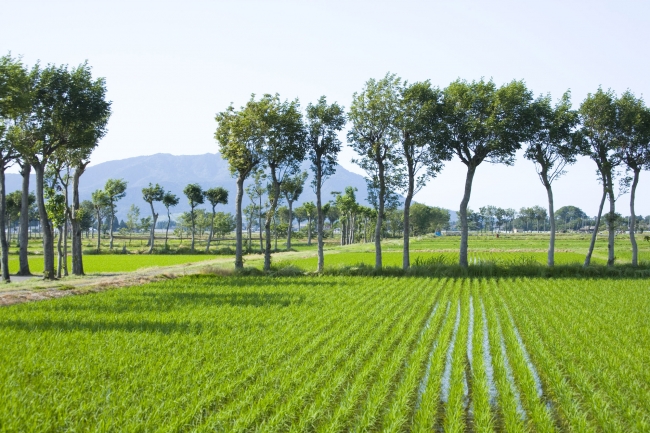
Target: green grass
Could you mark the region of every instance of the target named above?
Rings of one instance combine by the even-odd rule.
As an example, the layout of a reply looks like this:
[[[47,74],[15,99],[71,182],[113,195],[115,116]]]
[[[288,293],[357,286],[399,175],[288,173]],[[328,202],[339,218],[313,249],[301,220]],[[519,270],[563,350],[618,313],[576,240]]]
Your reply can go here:
[[[166,266],[210,260],[217,256],[211,255],[132,255],[107,254],[103,255],[85,255],[83,259],[85,273],[101,273],[124,272],[134,271],[139,269],[156,266]],[[42,256],[29,256],[30,271],[35,274],[42,272],[43,266],[43,260]],[[10,255],[9,266],[10,273],[14,273],[18,271],[19,266],[18,257],[14,255]],[[68,260],[68,269],[71,270],[71,259],[69,255]]]
[[[426,431],[447,429],[451,431],[649,431],[650,375],[650,329],[647,325],[650,297],[647,279],[543,279],[535,278],[465,279],[318,276],[308,277],[223,277],[203,275],[86,295],[1,308],[0,326],[0,430],[26,432],[57,431]],[[498,390],[492,402],[489,389]]]

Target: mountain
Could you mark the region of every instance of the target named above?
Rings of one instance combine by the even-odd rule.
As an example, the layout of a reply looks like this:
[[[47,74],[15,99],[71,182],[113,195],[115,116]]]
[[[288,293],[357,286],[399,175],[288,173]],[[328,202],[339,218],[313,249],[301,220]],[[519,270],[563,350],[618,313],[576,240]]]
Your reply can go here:
[[[202,155],[174,155],[161,153],[148,156],[141,156],[101,163],[87,168],[80,181],[80,198],[89,200],[93,191],[103,188],[107,178],[122,178],[128,182],[126,197],[118,202],[117,213],[118,219],[124,219],[131,204],[138,206],[143,217],[151,214],[148,204],[142,200],[142,188],[151,183],[158,183],[166,190],[175,194],[181,199],[179,205],[171,210],[175,214],[191,210],[183,193],[183,188],[190,183],[198,183],[205,189],[217,186],[225,187],[230,192],[228,205],[216,207],[218,211],[234,212],[236,188],[235,180],[230,174],[226,161],[218,154],[209,153]],[[357,200],[367,205],[367,189],[365,179],[361,176],[351,172],[339,165],[334,176],[327,180],[323,187],[323,201],[328,201],[332,198],[331,191],[341,191],[349,185],[358,188]],[[6,191],[11,192],[21,188],[22,178],[19,174],[6,173]],[[305,201],[317,201],[311,186],[311,173],[305,184],[305,190],[298,201],[297,205]],[[161,203],[155,203],[156,210],[163,217],[165,210]],[[310,173],[308,163],[303,163],[302,169]],[[245,196],[244,207],[250,201]],[[32,176],[30,185],[34,185],[34,176]]]

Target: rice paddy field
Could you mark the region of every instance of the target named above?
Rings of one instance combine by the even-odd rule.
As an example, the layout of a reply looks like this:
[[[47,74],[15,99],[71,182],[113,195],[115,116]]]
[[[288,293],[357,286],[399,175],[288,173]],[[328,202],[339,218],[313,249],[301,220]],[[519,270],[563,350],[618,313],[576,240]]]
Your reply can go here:
[[[529,278],[456,279],[330,276],[268,277],[199,275],[86,295],[0,308],[0,432],[80,431],[363,432],[501,432],[650,432],[650,326],[650,283],[647,279]]]

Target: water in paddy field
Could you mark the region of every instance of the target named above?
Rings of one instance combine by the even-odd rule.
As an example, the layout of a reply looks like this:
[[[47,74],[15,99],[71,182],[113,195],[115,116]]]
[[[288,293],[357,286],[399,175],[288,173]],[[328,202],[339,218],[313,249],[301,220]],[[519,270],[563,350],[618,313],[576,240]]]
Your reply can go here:
[[[451,374],[453,358],[453,352],[459,328],[461,314],[460,311],[460,301],[457,308],[457,314],[450,343],[446,355],[445,368],[443,373],[441,385],[442,385],[441,392],[441,399],[444,403],[448,402],[451,385]]]
[[[526,419],[526,414],[523,408],[520,393],[515,383],[513,372],[507,353],[505,342],[502,330],[500,321],[498,315],[496,316],[497,322],[496,326],[497,326],[500,343],[500,347],[507,379],[510,385],[512,391],[515,398],[517,411],[522,419]]]
[[[483,333],[482,343],[484,367],[485,369],[488,385],[488,393],[490,406],[495,406],[498,393],[494,381],[494,371],[490,349],[490,346],[485,308],[482,299],[481,301]]]
[[[415,406],[416,410],[419,409],[422,399],[422,397],[427,388],[429,380],[430,371],[433,358],[436,352],[438,345],[438,338],[434,342],[430,352],[429,353],[426,366],[425,373],[419,384],[417,393],[417,397]],[[446,321],[448,317],[451,303],[448,300],[447,304],[445,314],[443,318],[441,328]]]

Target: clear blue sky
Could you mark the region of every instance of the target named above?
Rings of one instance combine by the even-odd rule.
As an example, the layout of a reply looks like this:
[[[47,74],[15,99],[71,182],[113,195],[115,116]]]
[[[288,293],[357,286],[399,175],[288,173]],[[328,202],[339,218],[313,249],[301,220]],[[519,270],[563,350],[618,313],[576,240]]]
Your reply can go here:
[[[87,59],[96,76],[106,77],[109,97],[114,103],[108,134],[93,155],[93,163],[161,152],[180,154],[216,153],[214,114],[233,102],[239,107],[253,93],[278,93],[284,98],[299,98],[304,105],[322,95],[349,107],[352,93],[361,89],[368,77],[378,78],[391,71],[410,81],[429,79],[440,88],[459,77],[469,80],[492,77],[498,84],[522,78],[536,94],[550,92],[555,99],[570,88],[575,106],[600,85],[620,93],[628,88],[638,95],[650,94],[649,70],[650,3],[643,1],[545,1],[541,2],[507,1],[410,1],[392,2],[370,1],[57,1],[1,0],[0,53],[20,54],[29,66],[35,62],[77,65]],[[520,158],[514,167],[483,165],[477,170],[470,208],[491,204],[503,207],[546,205],[546,196],[531,163]],[[573,203],[591,214],[595,214],[601,194],[593,163],[581,159],[555,186],[556,207]],[[463,164],[453,162],[416,197],[419,201],[452,209],[459,208],[465,173]],[[638,195],[638,213],[650,214],[650,173],[643,172]],[[358,171],[350,161],[354,153],[347,148],[340,158],[344,167]],[[616,204],[620,213],[629,214],[628,197],[623,195]]]

